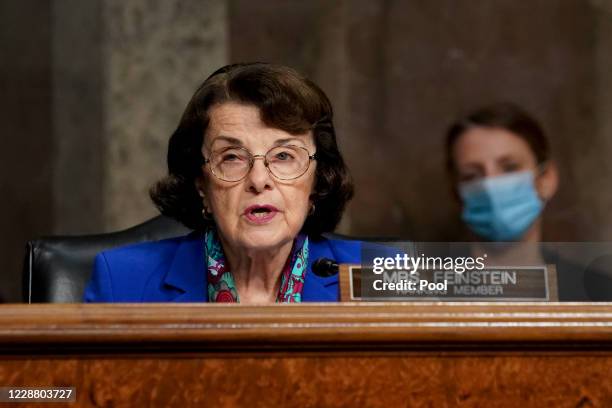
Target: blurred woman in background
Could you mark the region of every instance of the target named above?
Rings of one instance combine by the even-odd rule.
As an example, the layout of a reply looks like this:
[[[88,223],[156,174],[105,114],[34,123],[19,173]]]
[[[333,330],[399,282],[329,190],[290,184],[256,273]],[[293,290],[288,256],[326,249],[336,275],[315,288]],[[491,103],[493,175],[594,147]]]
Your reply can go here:
[[[558,185],[558,170],[551,157],[549,143],[540,125],[527,112],[512,104],[500,103],[481,108],[459,119],[451,125],[447,134],[446,147],[447,166],[462,204],[462,219],[475,236],[476,240],[538,242],[542,237],[542,213],[548,201],[555,195]]]
[[[487,266],[555,265],[559,300],[583,301],[592,298],[585,290],[585,265],[567,260],[562,252],[554,244],[542,246],[542,216],[547,204],[554,196],[558,188],[559,178],[557,167],[551,157],[549,142],[538,122],[529,114],[517,106],[509,103],[498,103],[478,109],[459,119],[451,125],[447,133],[446,146],[447,166],[462,207],[461,218],[472,233],[472,241],[487,241],[474,243],[469,247],[472,254],[488,253]]]

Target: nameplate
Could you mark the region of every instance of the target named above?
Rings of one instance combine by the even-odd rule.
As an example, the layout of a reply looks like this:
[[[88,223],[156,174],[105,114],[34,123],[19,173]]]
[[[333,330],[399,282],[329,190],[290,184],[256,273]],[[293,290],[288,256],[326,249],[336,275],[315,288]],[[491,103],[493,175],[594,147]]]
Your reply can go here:
[[[495,302],[522,301],[539,301],[546,302],[558,300],[557,282],[555,265],[521,266],[498,266],[458,273],[453,271],[435,270],[421,270],[415,273],[407,271],[386,271],[380,274],[375,274],[372,269],[357,265],[341,264],[340,269],[340,292],[342,301],[487,301]]]

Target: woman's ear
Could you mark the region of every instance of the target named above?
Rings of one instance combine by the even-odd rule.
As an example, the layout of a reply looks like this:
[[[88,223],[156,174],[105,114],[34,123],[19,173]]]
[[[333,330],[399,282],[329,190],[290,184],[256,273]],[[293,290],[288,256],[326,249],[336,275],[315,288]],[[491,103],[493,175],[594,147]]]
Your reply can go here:
[[[541,199],[546,202],[550,201],[553,198],[557,191],[559,183],[559,177],[558,168],[555,162],[551,160],[546,164],[544,168],[541,172],[536,178],[536,188]]]
[[[211,207],[210,206],[206,192],[204,178],[205,177],[201,176],[195,179],[195,187],[199,195],[202,199],[203,201],[203,205],[207,208]]]

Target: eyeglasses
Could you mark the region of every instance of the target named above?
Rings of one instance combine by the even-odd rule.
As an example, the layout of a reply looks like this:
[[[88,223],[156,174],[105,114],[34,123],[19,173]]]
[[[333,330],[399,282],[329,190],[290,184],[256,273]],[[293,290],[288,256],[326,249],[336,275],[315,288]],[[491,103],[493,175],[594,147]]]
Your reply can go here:
[[[256,159],[262,158],[265,166],[271,175],[281,180],[290,180],[295,179],[305,174],[316,154],[312,154],[304,147],[292,145],[284,145],[272,148],[264,155],[253,155],[248,149],[241,147],[229,147],[211,153],[210,157],[204,159],[204,163],[209,166],[211,173],[220,180],[231,182],[239,181],[245,178],[252,168]]]

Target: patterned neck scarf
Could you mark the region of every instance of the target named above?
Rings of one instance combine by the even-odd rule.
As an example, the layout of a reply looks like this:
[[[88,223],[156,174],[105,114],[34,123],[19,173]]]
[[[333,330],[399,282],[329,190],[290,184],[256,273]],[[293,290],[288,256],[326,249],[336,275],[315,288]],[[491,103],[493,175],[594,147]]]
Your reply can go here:
[[[233,275],[228,268],[221,244],[214,229],[209,229],[205,234],[205,239],[208,288],[208,302],[240,302]],[[300,233],[294,241],[293,248],[281,273],[281,283],[276,299],[276,303],[286,303],[301,302],[301,298],[308,259],[308,238]]]

